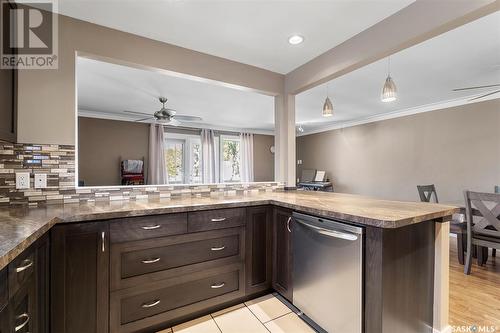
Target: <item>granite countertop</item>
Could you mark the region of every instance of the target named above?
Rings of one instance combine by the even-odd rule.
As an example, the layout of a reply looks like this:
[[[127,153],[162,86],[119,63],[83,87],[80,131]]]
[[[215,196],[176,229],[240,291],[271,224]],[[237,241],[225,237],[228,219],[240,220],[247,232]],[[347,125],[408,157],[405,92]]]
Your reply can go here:
[[[6,207],[0,210],[0,270],[4,267],[25,249],[57,223],[82,222],[103,219],[212,209],[271,204],[319,216],[340,219],[358,224],[386,228],[396,228],[428,220],[442,218],[450,216],[458,211],[458,207],[416,202],[405,202],[382,200],[355,195],[336,193],[291,191],[284,192],[270,192],[237,196],[185,197],[166,199],[159,199],[155,201],[123,201],[95,202],[83,204],[49,205],[45,207],[29,208],[25,206],[13,207]]]

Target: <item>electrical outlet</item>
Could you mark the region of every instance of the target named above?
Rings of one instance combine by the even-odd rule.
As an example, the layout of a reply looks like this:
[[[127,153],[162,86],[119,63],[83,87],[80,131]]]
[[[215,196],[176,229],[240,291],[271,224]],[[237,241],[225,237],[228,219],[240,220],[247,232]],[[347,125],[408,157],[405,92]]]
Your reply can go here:
[[[38,189],[42,189],[47,187],[47,174],[35,174],[34,177],[34,187]]]
[[[19,172],[17,173],[16,174],[16,189],[29,189],[30,187],[30,173],[26,172]]]

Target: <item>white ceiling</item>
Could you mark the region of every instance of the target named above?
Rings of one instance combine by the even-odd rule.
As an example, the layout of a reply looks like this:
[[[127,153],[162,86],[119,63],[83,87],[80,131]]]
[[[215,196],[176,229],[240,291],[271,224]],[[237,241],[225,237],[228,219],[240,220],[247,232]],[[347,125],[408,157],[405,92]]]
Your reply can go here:
[[[453,101],[453,104],[463,104],[467,102],[468,97],[494,90],[489,89],[459,92],[453,92],[452,89],[457,88],[500,83],[500,11],[487,16],[415,46],[402,51],[391,57],[391,74],[398,88],[398,101],[390,103],[381,103],[380,98],[381,90],[387,74],[387,60],[382,60],[347,74],[328,83],[331,98],[334,104],[334,116],[330,118],[322,118],[321,112],[326,93],[327,83],[300,94],[296,98],[296,120],[305,130],[304,134],[343,126],[350,123],[356,123],[385,117],[391,114],[403,114],[431,108],[432,104]],[[500,98],[499,93],[489,98]]]
[[[283,74],[287,73],[405,7],[414,1],[412,0],[231,0],[110,0],[58,0],[58,12],[72,17],[191,49],[263,68]],[[294,34],[299,34],[305,37],[304,42],[297,46],[288,45],[288,37]]]
[[[202,127],[209,127],[214,129],[243,130],[258,133],[271,133],[274,129],[274,97],[179,77],[170,76],[160,72],[145,70],[102,62],[85,58],[77,58],[77,75],[78,105],[79,115],[102,118],[133,121],[144,117],[123,113],[124,110],[143,112],[152,114],[162,107],[157,97],[164,96],[168,98],[167,107],[177,110],[177,114],[199,116],[204,120],[198,123],[186,122],[181,126]]]

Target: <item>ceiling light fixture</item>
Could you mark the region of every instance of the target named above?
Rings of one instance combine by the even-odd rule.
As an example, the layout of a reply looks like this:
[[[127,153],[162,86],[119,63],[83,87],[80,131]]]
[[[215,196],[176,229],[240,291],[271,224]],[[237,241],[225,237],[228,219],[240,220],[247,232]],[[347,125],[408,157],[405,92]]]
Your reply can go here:
[[[385,81],[385,83],[382,90],[381,99],[382,102],[392,102],[396,100],[397,98],[397,89],[395,84],[390,75],[390,57],[388,57],[388,75]]]
[[[333,116],[333,104],[329,98],[328,87],[328,82],[326,86],[327,91],[326,98],[323,106],[323,110],[322,113],[323,117],[329,117]]]
[[[290,37],[289,36],[288,42],[292,45],[296,45],[300,44],[304,41],[304,37],[303,37],[299,35],[294,35]]]

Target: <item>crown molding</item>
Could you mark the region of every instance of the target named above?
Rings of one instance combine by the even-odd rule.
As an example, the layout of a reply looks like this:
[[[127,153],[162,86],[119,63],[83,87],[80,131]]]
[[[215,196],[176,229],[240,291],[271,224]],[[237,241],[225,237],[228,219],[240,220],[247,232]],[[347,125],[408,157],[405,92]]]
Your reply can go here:
[[[297,134],[297,136],[304,136],[328,131],[356,126],[386,120],[403,117],[426,112],[438,111],[454,107],[478,103],[490,100],[499,99],[498,97],[491,95],[480,100],[470,101],[468,100],[475,96],[469,96],[465,98],[456,99],[409,108],[385,113],[378,114],[350,121],[332,124],[327,125],[310,130],[306,130],[302,133]],[[303,127],[307,125],[307,122],[301,123]]]

